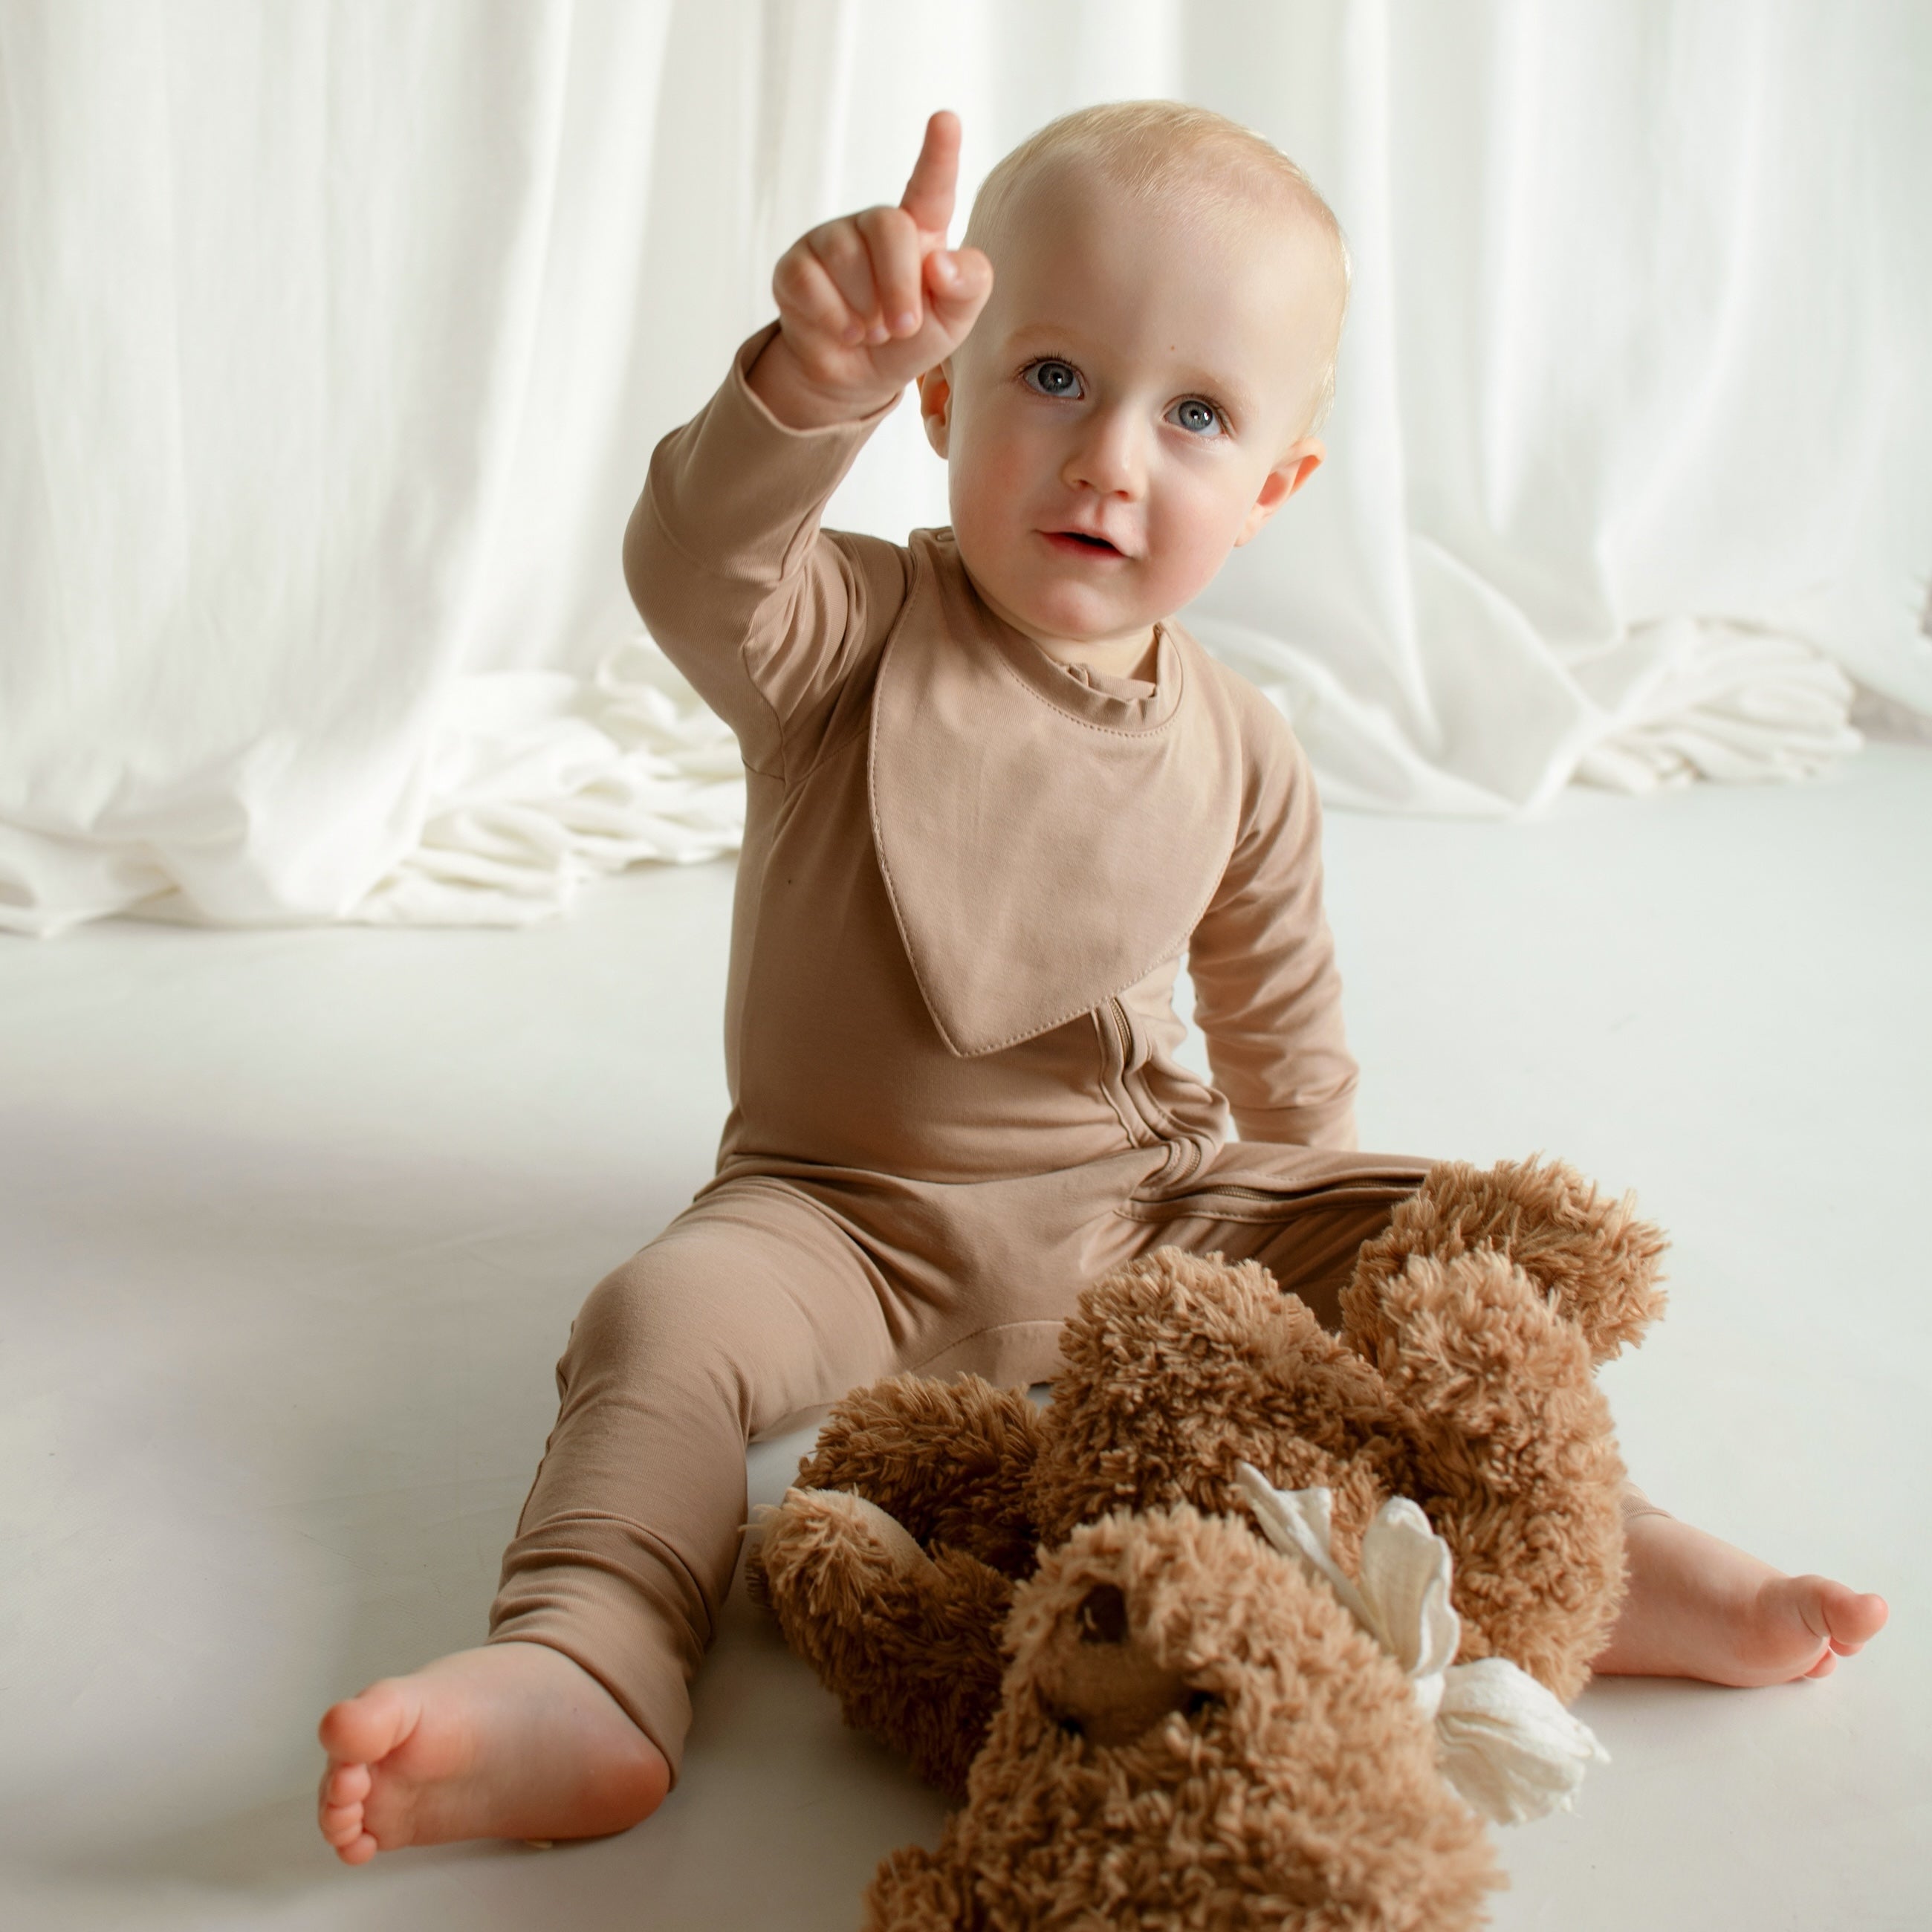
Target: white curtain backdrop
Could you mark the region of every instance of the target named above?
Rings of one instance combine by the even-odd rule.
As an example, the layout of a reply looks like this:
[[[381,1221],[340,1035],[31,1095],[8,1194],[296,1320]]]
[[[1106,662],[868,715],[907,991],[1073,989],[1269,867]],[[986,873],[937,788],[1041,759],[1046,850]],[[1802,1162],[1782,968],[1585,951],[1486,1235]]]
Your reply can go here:
[[[1308,166],[1350,234],[1357,280],[1326,470],[1262,540],[1235,558],[1188,620],[1288,710],[1336,802],[1426,812],[1531,810],[1574,778],[1616,786],[1804,774],[1850,748],[1853,679],[1907,722],[1932,713],[1932,644],[1922,631],[1932,552],[1932,14],[1902,0],[0,0],[0,925],[42,934],[116,910],[213,921],[529,920],[556,910],[584,878],[644,858],[698,859],[734,844],[742,814],[734,747],[639,634],[619,573],[620,536],[652,442],[698,404],[768,305],[770,262],[804,226],[898,191],[928,111],[950,104],[966,119],[968,186],[1031,127],[1087,100],[1162,94],[1204,102],[1261,129]],[[842,490],[831,520],[892,535],[945,518],[944,474],[902,409]]]

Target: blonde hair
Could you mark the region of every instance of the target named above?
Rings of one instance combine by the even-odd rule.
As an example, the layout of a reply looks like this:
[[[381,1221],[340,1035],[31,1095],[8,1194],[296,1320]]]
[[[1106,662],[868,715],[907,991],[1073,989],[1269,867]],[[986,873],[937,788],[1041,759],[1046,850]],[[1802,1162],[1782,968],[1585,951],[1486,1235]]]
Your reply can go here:
[[[1004,219],[1026,187],[1058,163],[1088,164],[1130,196],[1159,200],[1184,214],[1225,213],[1232,191],[1252,204],[1281,197],[1312,224],[1331,249],[1339,294],[1333,337],[1310,426],[1325,418],[1334,394],[1336,354],[1348,298],[1352,270],[1346,237],[1331,208],[1299,166],[1259,134],[1211,110],[1172,100],[1149,100],[1102,104],[1072,111],[1046,124],[1002,158],[986,177],[974,200],[963,244],[985,248],[998,237]]]

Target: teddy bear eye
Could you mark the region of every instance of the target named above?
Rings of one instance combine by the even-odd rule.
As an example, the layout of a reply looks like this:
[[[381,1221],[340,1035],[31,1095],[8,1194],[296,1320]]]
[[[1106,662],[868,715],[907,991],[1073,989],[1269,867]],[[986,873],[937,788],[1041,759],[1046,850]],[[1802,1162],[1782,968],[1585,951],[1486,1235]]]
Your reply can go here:
[[[1118,1586],[1105,1583],[1090,1590],[1080,1604],[1078,1615],[1081,1642],[1118,1643],[1124,1640],[1128,1633],[1128,1616],[1124,1594]]]

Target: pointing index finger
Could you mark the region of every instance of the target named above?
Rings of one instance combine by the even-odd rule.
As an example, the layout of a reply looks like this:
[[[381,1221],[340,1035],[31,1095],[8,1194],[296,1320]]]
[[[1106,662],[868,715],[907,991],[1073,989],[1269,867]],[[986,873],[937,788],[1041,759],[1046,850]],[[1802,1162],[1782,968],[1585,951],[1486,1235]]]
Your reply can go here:
[[[949,110],[940,110],[928,119],[922,148],[899,205],[912,218],[922,233],[944,236],[952,215],[962,130],[958,117]]]

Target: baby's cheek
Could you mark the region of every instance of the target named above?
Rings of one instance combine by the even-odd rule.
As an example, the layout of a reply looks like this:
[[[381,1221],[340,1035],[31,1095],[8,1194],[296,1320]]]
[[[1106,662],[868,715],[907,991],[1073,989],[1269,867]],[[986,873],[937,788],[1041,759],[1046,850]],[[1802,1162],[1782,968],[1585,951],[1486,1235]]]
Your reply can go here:
[[[1166,518],[1150,532],[1150,556],[1155,564],[1157,582],[1150,586],[1171,614],[1198,593],[1216,575],[1232,546],[1232,536],[1222,517],[1200,514],[1196,506],[1196,513]]]
[[[998,547],[1001,541],[999,514],[1000,496],[996,482],[982,469],[970,469],[963,474],[955,472],[949,494],[956,538],[972,562],[972,552]]]
[[[1028,472],[1019,452],[1004,442],[990,440],[964,452],[964,460],[955,468],[951,490],[956,523],[990,536],[1013,524]]]

